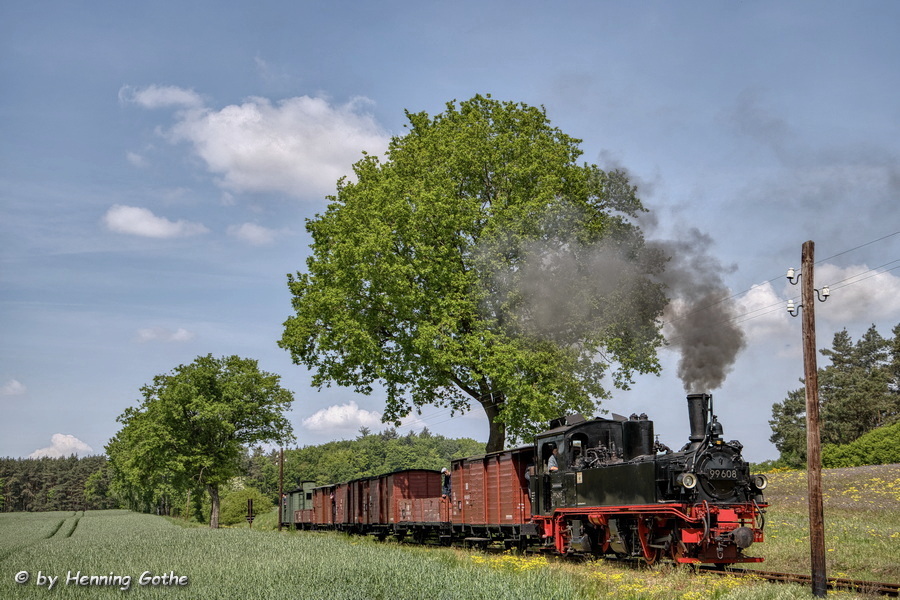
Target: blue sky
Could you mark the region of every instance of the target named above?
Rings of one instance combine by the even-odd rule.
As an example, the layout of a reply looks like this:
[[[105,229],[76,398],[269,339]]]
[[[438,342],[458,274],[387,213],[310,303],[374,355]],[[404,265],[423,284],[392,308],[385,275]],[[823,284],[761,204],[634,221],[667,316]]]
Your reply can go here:
[[[149,3],[5,3],[0,9],[0,410],[0,457],[99,452],[119,427],[114,418],[139,400],[141,385],[201,354],[255,357],[297,395],[291,417],[300,445],[353,436],[362,424],[377,430],[383,398],[309,387],[309,374],[275,344],[291,309],[285,274],[303,269],[309,241],[303,221],[326,208],[325,197],[363,151],[383,152],[391,135],[403,135],[404,110],[439,113],[448,101],[489,93],[496,98],[544,106],[552,123],[582,141],[585,161],[628,170],[657,223],[647,231],[652,239],[684,239],[693,227],[714,240],[708,251],[732,293],[748,343],[723,386],[712,393],[728,439],[741,438],[751,461],[775,457],[768,424],[772,405],[798,386],[802,371],[799,319],[788,318],[783,304],[800,293],[781,276],[789,266],[798,267],[802,242],[816,241],[817,285],[832,285],[832,298],[817,307],[819,348],[844,326],[856,338],[874,323],[885,337],[900,320],[900,73],[897,2],[455,2],[280,2],[230,3],[181,1]],[[663,351],[664,375],[640,377],[630,392],[618,392],[603,407],[618,413],[648,412],[663,441],[675,447],[687,440],[684,392],[675,374],[676,354]],[[488,431],[480,408],[457,418],[428,406],[403,428],[486,439]]]

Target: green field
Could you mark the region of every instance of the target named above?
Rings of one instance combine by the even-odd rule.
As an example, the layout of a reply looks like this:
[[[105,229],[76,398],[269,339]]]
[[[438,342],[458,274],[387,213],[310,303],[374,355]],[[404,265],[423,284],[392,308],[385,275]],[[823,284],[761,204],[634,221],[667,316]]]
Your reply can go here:
[[[554,600],[588,598],[701,600],[705,598],[755,600],[809,598],[807,588],[694,574],[690,569],[664,565],[642,570],[627,569],[606,560],[578,563],[539,556],[494,555],[444,548],[411,546],[327,533],[275,532],[259,526],[215,530],[181,525],[174,520],[124,511],[89,511],[85,513],[0,513],[0,598],[114,598],[124,593],[141,598],[404,599],[502,598]],[[900,546],[900,466],[826,471],[829,575],[898,582]],[[768,541],[752,550],[768,559],[765,568],[803,572],[808,561],[808,542],[803,528],[805,515],[803,474],[792,472],[771,475]]]
[[[827,576],[834,577],[900,583],[900,464],[823,470],[823,497],[826,528],[825,535]],[[808,573],[810,568],[808,520],[807,480],[805,470],[769,474],[770,483],[766,493],[770,506],[767,517],[765,548],[758,552],[767,561],[759,568],[792,572]]]

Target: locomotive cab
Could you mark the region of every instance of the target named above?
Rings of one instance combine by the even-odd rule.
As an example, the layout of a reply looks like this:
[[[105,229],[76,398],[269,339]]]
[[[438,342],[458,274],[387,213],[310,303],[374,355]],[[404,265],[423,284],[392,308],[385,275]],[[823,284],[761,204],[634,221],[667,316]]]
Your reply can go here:
[[[552,421],[553,428],[537,436],[536,443],[541,466],[540,475],[531,481],[534,514],[549,515],[555,510],[590,505],[597,506],[656,502],[653,444],[653,423],[644,416],[635,415],[630,419],[614,414],[612,419],[599,418],[586,420],[579,414]],[[558,450],[557,459],[558,471],[550,472],[548,462],[554,448]],[[636,459],[641,459],[638,464],[629,464]]]

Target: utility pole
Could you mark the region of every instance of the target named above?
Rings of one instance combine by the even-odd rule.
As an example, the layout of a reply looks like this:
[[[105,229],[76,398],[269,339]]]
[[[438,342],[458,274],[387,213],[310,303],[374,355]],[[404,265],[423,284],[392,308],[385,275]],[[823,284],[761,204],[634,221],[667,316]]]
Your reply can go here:
[[[284,469],[283,471],[284,463],[284,450],[281,446],[279,456],[279,489],[278,532],[282,530],[283,514],[284,502],[283,483]]]
[[[817,353],[815,323],[815,292],[821,302],[826,300],[829,294],[828,287],[824,287],[821,293],[814,286],[814,241],[807,241],[802,245],[801,266],[801,303],[796,309],[803,308],[802,328],[807,429],[807,464],[812,591],[814,595],[821,598],[825,598],[827,588],[824,533],[824,519],[822,485],[819,407],[816,353]],[[793,268],[788,273],[788,280],[795,284]],[[796,317],[792,301],[788,303],[789,313]]]

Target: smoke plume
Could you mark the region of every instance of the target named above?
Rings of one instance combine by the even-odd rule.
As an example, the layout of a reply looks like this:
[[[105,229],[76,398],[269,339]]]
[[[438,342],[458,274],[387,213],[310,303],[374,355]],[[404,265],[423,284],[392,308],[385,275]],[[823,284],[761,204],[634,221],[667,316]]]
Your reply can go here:
[[[692,227],[684,240],[650,242],[671,258],[660,280],[666,285],[670,301],[664,312],[664,334],[670,346],[678,349],[681,355],[678,366],[678,374],[687,393],[707,391],[720,387],[731,370],[738,354],[746,345],[744,333],[735,321],[736,310],[729,291],[719,275],[726,270],[717,259],[708,252],[712,242],[709,236]]]
[[[712,238],[694,228],[686,231],[683,239],[662,241],[645,239],[641,230],[627,225],[620,228],[615,235],[593,244],[576,244],[571,225],[584,221],[576,209],[561,210],[544,228],[549,234],[539,240],[526,243],[514,241],[509,247],[493,248],[482,256],[519,256],[513,268],[495,268],[490,277],[491,293],[485,301],[488,312],[505,315],[503,321],[509,329],[550,340],[563,346],[582,344],[586,330],[633,342],[650,340],[657,332],[654,324],[662,313],[664,336],[670,347],[681,352],[677,372],[686,392],[709,391],[720,387],[733,366],[738,354],[746,345],[744,333],[734,321],[736,310],[730,292],[720,277],[727,270],[710,252]],[[652,213],[642,213],[640,220],[645,231],[656,229]],[[563,224],[558,233],[552,229]]]

